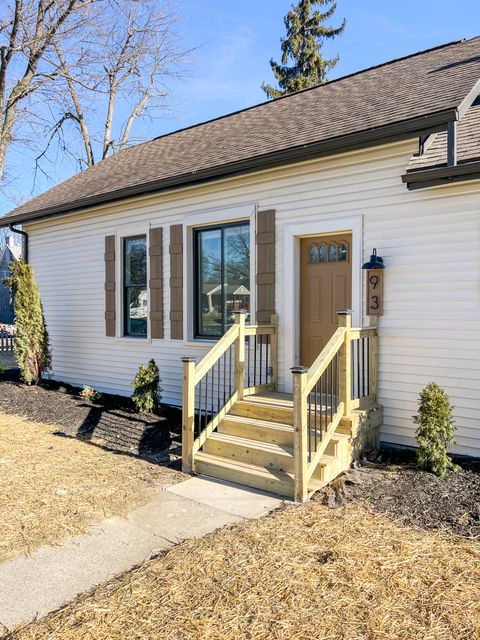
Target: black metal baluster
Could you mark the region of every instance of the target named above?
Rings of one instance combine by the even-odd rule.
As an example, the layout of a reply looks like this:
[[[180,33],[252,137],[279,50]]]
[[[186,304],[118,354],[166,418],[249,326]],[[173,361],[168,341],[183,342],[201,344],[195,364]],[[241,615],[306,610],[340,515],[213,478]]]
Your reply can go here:
[[[247,360],[247,387],[251,387],[250,381],[251,361],[250,337],[250,336],[246,336],[246,347],[248,351]]]
[[[317,443],[318,439],[317,430],[318,429],[317,424],[317,415],[318,407],[317,409],[318,401],[318,380],[314,387],[314,397],[315,401],[314,418],[314,449],[315,453],[317,450]]]
[[[330,424],[333,420],[333,368],[333,361],[330,361],[328,367],[330,378]]]
[[[207,422],[208,404],[208,370],[205,375],[205,392],[204,413],[204,424],[203,428],[204,430],[206,426],[208,421]]]
[[[204,379],[201,379],[198,384],[198,413],[196,421],[197,436],[200,435],[201,429],[201,413],[202,391],[202,380]]]
[[[218,367],[217,376],[217,415],[220,409],[220,382],[221,366],[221,362],[220,358],[217,362],[217,369]]]
[[[359,398],[360,396],[360,355],[359,344],[359,340],[357,340],[356,343],[356,356],[357,364],[356,362],[357,383],[357,392],[355,397]]]
[[[211,397],[210,407],[211,411],[210,415],[210,419],[211,421],[214,415],[214,366],[212,366],[210,370],[211,372],[211,380],[212,384]]]
[[[269,336],[267,333],[264,338],[265,346],[265,365],[264,369],[265,377],[265,384],[268,384],[268,371],[269,351]]]
[[[225,351],[222,357],[223,369],[223,406],[225,406],[226,400],[226,364],[227,352]]]
[[[324,439],[323,438],[323,422],[322,424],[323,418],[323,374],[322,374],[319,379],[319,383],[320,395],[319,394],[320,410],[319,424],[320,430],[320,440]]]
[[[229,350],[229,397],[233,396],[232,395],[232,345],[230,345]]]
[[[257,366],[257,337],[255,334],[254,339],[254,371],[253,375],[254,385],[255,387],[257,384],[256,372]]]
[[[259,368],[260,376],[259,383],[261,386],[262,382],[263,364],[263,336],[264,335],[260,334],[259,339],[260,357]]]
[[[336,357],[336,405],[338,411],[339,399],[339,355],[337,350]]]
[[[312,395],[310,392],[308,395],[307,425],[307,430],[308,432],[307,436],[308,448],[308,461],[312,460],[312,423],[311,425],[312,417],[311,419],[312,413]]]

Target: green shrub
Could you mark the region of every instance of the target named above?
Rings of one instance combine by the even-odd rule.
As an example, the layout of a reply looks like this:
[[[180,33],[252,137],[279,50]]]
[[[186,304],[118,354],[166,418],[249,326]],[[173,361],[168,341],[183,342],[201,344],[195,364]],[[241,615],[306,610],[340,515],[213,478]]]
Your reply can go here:
[[[141,413],[158,413],[160,404],[161,397],[160,378],[159,371],[154,359],[151,359],[147,366],[140,365],[139,370],[132,383],[133,390],[132,398],[137,410]]]
[[[450,404],[448,394],[433,381],[425,387],[420,394],[418,415],[414,417],[414,421],[418,426],[416,433],[416,437],[418,445],[417,454],[417,466],[422,469],[430,471],[440,477],[444,476],[448,470],[457,470],[447,453],[449,448],[454,442],[455,425],[452,415],[453,408]]]
[[[6,370],[2,367],[0,365],[0,375],[2,375],[6,373]]]
[[[5,284],[11,288],[14,299],[14,307],[16,330],[14,345],[14,352],[24,381],[28,384],[40,384],[43,373],[50,368],[51,359],[48,335],[39,294],[31,266],[21,260],[10,262],[9,268],[12,275],[5,280]]]

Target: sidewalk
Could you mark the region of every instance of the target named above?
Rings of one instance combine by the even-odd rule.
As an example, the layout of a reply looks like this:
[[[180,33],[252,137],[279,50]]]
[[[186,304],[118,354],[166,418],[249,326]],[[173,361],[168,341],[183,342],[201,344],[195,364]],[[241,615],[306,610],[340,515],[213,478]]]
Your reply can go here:
[[[58,546],[41,548],[28,557],[21,556],[0,565],[0,634],[52,612],[81,594],[136,566],[187,538],[201,537],[223,526],[262,516],[282,504],[280,499],[253,489],[207,478],[191,478],[181,483],[157,490],[147,504],[131,512],[126,519],[116,517],[106,520],[87,534],[73,537]]]

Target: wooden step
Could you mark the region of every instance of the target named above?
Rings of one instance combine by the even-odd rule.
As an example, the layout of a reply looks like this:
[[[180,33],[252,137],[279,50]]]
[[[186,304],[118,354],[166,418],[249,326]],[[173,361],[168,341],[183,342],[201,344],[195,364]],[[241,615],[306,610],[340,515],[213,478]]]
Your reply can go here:
[[[325,450],[325,454],[338,458],[342,465],[348,467],[350,463],[350,457],[351,439],[349,435],[343,433],[335,432],[328,444]]]
[[[233,415],[287,425],[293,426],[293,407],[286,403],[282,405],[273,403],[266,402],[256,396],[247,396],[245,399],[236,401],[229,414]]]
[[[293,498],[294,492],[294,485],[293,474],[275,469],[267,468],[257,465],[201,451],[195,455],[194,464],[194,471],[199,474],[220,479],[255,488],[289,498]],[[310,494],[321,489],[339,474],[335,458],[324,455],[321,460],[315,472],[309,483],[308,489]]]
[[[229,414],[223,420],[218,428],[217,432],[263,442],[289,446],[293,447],[293,429],[291,425],[284,424]]]
[[[208,438],[204,445],[203,450],[208,453],[233,460],[237,460],[269,469],[274,469],[289,472],[293,472],[293,449],[282,445],[239,437],[223,433],[212,433]]]
[[[282,471],[270,469],[247,463],[219,456],[201,451],[195,455],[194,462],[194,469],[196,473],[240,484],[290,498],[293,496],[293,480],[292,476]]]
[[[331,482],[336,476],[344,470],[342,463],[339,459],[331,455],[324,454],[321,458],[319,464],[313,474],[312,481],[319,481],[325,483]]]

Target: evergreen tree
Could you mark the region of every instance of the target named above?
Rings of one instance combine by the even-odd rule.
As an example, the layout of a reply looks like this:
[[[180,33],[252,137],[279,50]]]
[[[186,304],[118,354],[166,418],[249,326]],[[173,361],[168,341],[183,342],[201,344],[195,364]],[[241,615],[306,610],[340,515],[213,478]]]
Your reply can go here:
[[[161,394],[159,369],[154,359],[151,359],[146,366],[140,365],[139,369],[132,383],[133,390],[132,398],[137,410],[141,413],[158,413],[160,406]]]
[[[452,415],[453,408],[450,404],[448,394],[436,384],[432,382],[425,387],[420,394],[418,415],[414,417],[414,421],[418,426],[416,437],[418,445],[417,454],[417,463],[418,467],[432,472],[441,477],[445,475],[448,470],[454,470],[458,469],[452,462],[447,453],[449,448],[454,442],[455,425]]]
[[[11,276],[5,280],[5,284],[11,288],[14,299],[14,306],[16,330],[14,345],[14,352],[24,381],[28,384],[39,384],[42,378],[42,374],[50,368],[51,360],[49,340],[39,294],[31,266],[20,260],[10,262],[9,267]]]
[[[278,89],[263,83],[262,88],[270,99],[311,87],[325,82],[328,70],[336,66],[339,60],[338,56],[331,59],[323,59],[321,51],[324,39],[332,39],[343,33],[346,25],[346,20],[337,28],[324,26],[324,22],[333,16],[337,7],[337,2],[333,0],[299,0],[298,5],[293,5],[284,19],[287,35],[281,39],[282,58],[280,64],[271,59],[270,64],[276,80],[280,88]],[[325,12],[313,9],[314,5],[326,6]],[[290,67],[289,60],[293,63]]]

